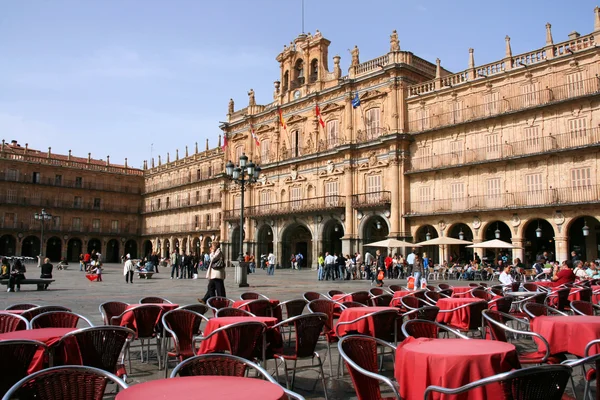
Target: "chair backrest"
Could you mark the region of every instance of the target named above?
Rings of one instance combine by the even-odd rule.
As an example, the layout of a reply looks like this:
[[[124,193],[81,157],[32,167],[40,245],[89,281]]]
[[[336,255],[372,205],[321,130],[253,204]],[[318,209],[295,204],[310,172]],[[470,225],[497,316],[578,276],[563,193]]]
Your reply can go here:
[[[493,296],[485,290],[483,289],[475,289],[471,292],[471,296],[474,298],[479,298],[483,300],[488,301],[492,300]]]
[[[323,313],[312,313],[310,314],[300,315],[282,321],[281,325],[293,325],[295,329],[295,354],[298,358],[313,357],[318,340],[328,319],[327,315]]]
[[[206,303],[213,311],[213,315],[216,315],[216,313],[219,309],[227,307],[232,307],[234,302],[231,300],[225,297],[216,296],[208,299]]]
[[[218,310],[215,316],[218,317],[253,317],[256,316],[252,313],[248,311],[242,309],[230,307],[226,307]]]
[[[439,288],[433,285],[426,285],[427,290],[434,292],[436,292],[438,289]]]
[[[371,295],[373,297],[381,295],[385,293],[387,293],[387,291],[381,288],[377,287],[375,288],[371,288],[369,291],[369,292]]]
[[[199,314],[203,315],[211,308],[207,306],[207,305],[199,303],[194,304],[184,305],[177,308],[180,309],[192,311],[193,311]]]
[[[21,317],[22,316],[30,321],[36,316],[46,312],[57,311],[64,311],[71,312],[71,309],[67,308],[68,307],[49,305],[41,306],[31,309],[29,309],[21,313]]]
[[[592,302],[592,298],[593,290],[590,288],[583,288],[585,289],[581,289],[578,291],[579,295],[581,301]]]
[[[309,302],[304,299],[292,299],[279,304],[278,307],[285,308],[286,312],[286,318],[288,319],[297,316],[302,315],[306,306]]]
[[[338,344],[338,348],[341,355],[345,362],[353,383],[358,399],[381,399],[381,392],[377,378],[378,364],[378,357],[377,346],[382,342],[374,338],[361,335],[350,335],[342,338]],[[378,378],[384,380],[381,376]]]
[[[489,328],[489,332],[492,339],[498,341],[507,342],[508,340],[504,329],[497,324],[505,325],[507,319],[503,316],[501,312],[494,310],[484,310],[482,313],[482,328],[486,333],[486,337]]]
[[[400,315],[396,309],[389,309],[387,310],[378,311],[368,314],[367,317],[371,319],[374,332],[374,337],[391,343],[396,343],[396,330],[397,324],[396,322]]]
[[[194,345],[194,339],[200,332],[200,325],[207,318],[202,315],[190,310],[177,309],[167,312],[162,316],[162,320],[164,328],[171,336],[174,343],[175,353],[187,357],[193,356],[195,352]]]
[[[510,290],[514,292],[519,291],[521,283],[519,282],[514,282],[510,284],[512,285],[511,286]]]
[[[390,290],[393,292],[404,290],[403,289],[401,285],[390,285],[389,287],[389,291]]]
[[[329,290],[327,293],[330,298],[337,294],[346,294],[346,293],[340,290]]]
[[[142,304],[172,304],[172,302],[164,298],[155,296],[148,296],[140,299],[139,303]]]
[[[448,289],[443,289],[439,291],[440,294],[446,296],[451,297],[453,295],[454,289],[452,288],[446,288]]]
[[[425,297],[430,303],[435,304],[437,303],[439,299],[443,297],[439,292],[431,291],[429,291],[425,293]]]
[[[0,369],[0,394],[4,395],[13,385],[28,375],[28,370],[37,351],[40,349],[46,350],[46,344],[37,341],[25,340],[5,340],[0,342]]]
[[[420,308],[426,306],[430,306],[431,304],[424,300],[413,296],[405,296],[400,299],[400,302],[404,308],[408,310],[412,310]]]
[[[53,360],[54,366],[62,365],[65,359],[64,355],[72,345],[70,341],[75,340],[78,347],[82,365],[97,368],[116,374],[121,363],[119,359],[122,353],[124,347],[129,339],[133,339],[135,332],[129,328],[117,326],[98,326],[96,327],[90,327],[71,332],[62,337],[60,341],[52,347],[54,351],[54,355]]]
[[[425,300],[426,300],[425,295],[426,290],[417,290],[413,292],[412,295],[413,296],[420,299]]]
[[[221,327],[210,333],[207,337],[217,334],[223,333],[227,336],[230,354],[249,359],[260,356],[260,352],[264,349],[263,345],[264,333],[267,327],[264,323],[250,319],[247,321],[239,322]]]
[[[523,311],[532,319],[542,316],[555,315],[559,315],[566,316],[566,314],[546,305],[532,302],[528,302],[523,305]]]
[[[16,303],[18,304],[14,304],[7,307],[6,310],[28,310],[34,308],[39,307],[39,305],[30,303]]]
[[[89,327],[93,326],[90,320],[83,316],[76,313],[64,311],[52,311],[50,312],[46,312],[36,316],[30,321],[32,329],[47,328],[77,328],[79,321],[84,321]]]
[[[538,285],[534,283],[523,283],[523,285],[524,289],[528,291],[537,292],[538,290]]]
[[[449,284],[444,283],[440,283],[439,285],[438,283],[438,288],[441,290],[453,289],[453,286]]]
[[[560,289],[556,291],[557,300],[555,303],[555,308],[560,311],[564,311],[567,306],[568,308],[569,302],[569,297],[571,289],[567,287],[567,288]]]
[[[476,288],[481,287],[481,285],[477,283],[469,283],[469,285],[468,286],[472,288]]]
[[[496,309],[501,312],[505,313],[509,313],[511,309],[514,298],[510,296],[505,296],[491,301],[490,306],[494,305]]]
[[[221,353],[212,353],[195,356],[187,359],[180,363],[172,372],[170,377],[173,378],[177,376],[224,376],[247,377],[251,375],[246,373],[248,369],[254,369],[265,379],[274,384],[278,384],[270,374],[261,367],[254,363],[246,359],[229,354]]]
[[[479,302],[468,303],[468,308],[470,309],[469,316],[469,323],[468,330],[475,330],[481,327],[482,319],[482,312],[488,308],[488,303],[485,301],[477,301]]]
[[[431,393],[441,393],[453,395],[465,393],[477,388],[491,384],[495,384],[499,385],[503,394],[503,399],[552,400],[561,400],[572,372],[572,368],[565,365],[544,365],[541,366],[519,369],[485,378],[454,389],[449,389],[436,386],[430,386],[425,390],[424,399],[429,399]],[[454,395],[449,398],[455,398]]]
[[[440,308],[436,306],[425,306],[412,310],[404,314],[409,320],[414,319],[419,319],[423,320],[436,321],[437,315],[439,314]]]
[[[264,295],[261,294],[256,292],[245,292],[240,295],[240,299],[243,300],[249,300],[264,299],[269,300],[269,298]]]
[[[21,330],[26,330],[30,328],[29,321],[23,317],[19,315],[6,312],[0,312],[0,333],[4,333],[16,331]]]
[[[256,316],[263,317],[273,317],[273,306],[269,300],[263,299],[258,299],[256,300],[252,300],[246,303],[244,307],[247,307],[250,312]]]
[[[586,315],[591,316],[595,315],[595,311],[594,306],[592,303],[586,301],[582,301],[576,300],[578,301],[572,301],[570,304],[570,308],[573,310],[575,314],[582,315]]]
[[[358,302],[350,301],[345,301],[341,303],[340,303],[343,307],[344,309],[348,308],[365,307],[367,306],[363,304]]]
[[[478,284],[480,287],[487,288],[488,286],[488,284],[486,283],[481,282]]]
[[[385,293],[380,295],[372,297],[371,300],[371,304],[374,306],[389,306],[393,297],[390,293]]]
[[[401,329],[405,337],[411,336],[415,338],[438,338],[439,331],[441,324],[434,321],[417,319],[412,319],[404,322]]]
[[[84,398],[87,400],[101,400],[104,396],[107,383],[111,381],[117,384],[120,388],[124,389],[129,388],[127,384],[115,375],[97,368],[81,366],[62,366],[45,369],[27,376],[13,386],[6,394],[4,398],[9,399],[15,398],[26,399],[42,398],[46,400],[78,400]]]
[[[370,293],[367,291],[358,291],[350,294],[352,301],[360,303],[364,305],[369,305]]]
[[[316,299],[308,303],[307,307],[310,313],[322,313],[327,315],[328,319],[325,324],[324,329],[324,333],[329,334],[334,329],[333,322],[333,315],[336,303],[330,300],[326,299]]]
[[[112,317],[121,315],[127,308],[128,304],[123,302],[115,301],[111,301],[103,303],[99,306],[99,310],[102,316],[105,325],[109,325]]]
[[[320,293],[308,291],[303,294],[303,298],[309,302],[323,297]]]
[[[135,330],[137,338],[154,338],[156,333],[155,328],[162,313],[162,308],[157,305],[140,305],[126,311],[126,313],[132,313],[135,321]]]
[[[490,289],[491,293],[495,294],[493,295],[504,296],[504,290],[502,288],[498,288],[494,287]]]

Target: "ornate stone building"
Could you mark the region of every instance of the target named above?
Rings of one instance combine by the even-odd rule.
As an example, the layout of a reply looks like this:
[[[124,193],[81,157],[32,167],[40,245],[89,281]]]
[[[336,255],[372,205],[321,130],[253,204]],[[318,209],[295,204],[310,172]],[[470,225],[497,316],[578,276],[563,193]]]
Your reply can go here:
[[[49,147],[47,152],[30,149],[27,144],[23,147],[13,140],[10,144],[3,140],[0,151],[0,255],[34,257],[40,254],[40,244],[43,254],[56,261],[64,257],[71,261],[77,260],[80,253],[94,249],[102,254],[105,261],[110,262],[120,261],[121,254],[129,253],[137,257],[141,225],[141,195],[144,182],[143,170],[128,168],[126,159],[124,165],[112,165],[108,156],[105,161],[91,158],[91,154],[86,158],[54,154]],[[45,223],[43,242],[41,236],[41,222],[34,219],[34,213],[40,213],[43,208],[53,217]]]

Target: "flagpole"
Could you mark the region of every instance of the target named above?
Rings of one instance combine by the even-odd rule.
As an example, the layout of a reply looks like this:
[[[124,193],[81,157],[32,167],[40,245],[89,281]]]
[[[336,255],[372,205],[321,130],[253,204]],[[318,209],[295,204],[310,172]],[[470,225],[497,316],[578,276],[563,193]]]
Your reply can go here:
[[[304,0],[301,1],[302,5],[302,34],[304,34]]]

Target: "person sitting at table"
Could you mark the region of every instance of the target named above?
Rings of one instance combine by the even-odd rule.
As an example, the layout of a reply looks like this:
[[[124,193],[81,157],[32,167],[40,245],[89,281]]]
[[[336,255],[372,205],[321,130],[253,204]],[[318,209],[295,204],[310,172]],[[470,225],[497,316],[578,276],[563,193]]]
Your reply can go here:
[[[579,260],[572,263],[574,264],[574,268],[573,272],[577,278],[582,279],[588,279],[588,276],[586,272],[586,268],[581,260]]]
[[[589,268],[586,271],[586,273],[590,279],[600,279],[600,271],[598,270],[598,266],[596,262],[592,260],[589,264]]]
[[[503,272],[499,275],[499,281],[504,285],[510,285],[515,281],[511,274],[512,265],[505,265]]]
[[[20,282],[25,279],[25,275],[26,269],[20,260],[17,259],[14,263],[10,274],[9,281],[9,286],[7,292],[15,292],[15,283],[16,285],[16,292],[20,291]]]
[[[573,283],[576,279],[575,275],[564,260],[560,270],[555,267],[554,272],[552,279],[553,283],[552,284],[553,287],[557,287],[567,283]]]

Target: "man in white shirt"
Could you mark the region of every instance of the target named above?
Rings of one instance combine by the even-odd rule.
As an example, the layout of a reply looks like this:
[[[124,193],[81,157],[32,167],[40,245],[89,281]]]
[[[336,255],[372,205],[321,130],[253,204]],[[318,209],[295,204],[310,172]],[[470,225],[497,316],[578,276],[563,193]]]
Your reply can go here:
[[[499,276],[499,281],[504,285],[510,285],[514,282],[515,282],[514,278],[510,274],[512,267],[511,265],[506,265],[503,271]]]
[[[269,265],[268,264],[267,274],[270,275],[274,275],[275,265],[275,257],[273,253],[271,252],[270,252],[267,258]]]
[[[335,257],[328,252],[326,252],[326,255],[324,260],[325,264],[325,280],[334,279],[334,274],[333,270],[335,265]]]
[[[408,266],[407,269],[407,276],[411,276],[412,274],[414,261],[415,257],[416,249],[413,248],[411,253],[408,254],[406,258],[406,262]]]

